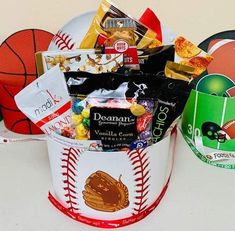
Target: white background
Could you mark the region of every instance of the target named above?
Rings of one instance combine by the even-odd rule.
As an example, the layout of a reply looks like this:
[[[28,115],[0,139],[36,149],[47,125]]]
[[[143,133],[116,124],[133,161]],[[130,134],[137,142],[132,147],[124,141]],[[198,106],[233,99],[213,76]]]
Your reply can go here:
[[[151,231],[155,230],[162,231],[178,230],[183,231],[189,231],[208,230],[212,231],[233,230],[235,225],[234,215],[235,209],[235,170],[227,170],[209,166],[197,159],[179,135],[175,166],[172,179],[166,195],[156,210],[148,217],[139,223],[119,230]],[[5,145],[0,145],[0,231],[7,231],[79,231],[98,230],[88,226],[80,224],[64,216],[48,203],[47,196],[48,190],[51,186],[50,172],[45,142],[31,142]],[[235,20],[234,16],[235,0],[218,1],[214,0],[199,0],[195,1],[183,0],[150,0],[140,1],[114,0],[116,4],[126,9],[126,12],[138,18],[147,7],[151,7],[163,21],[167,25],[175,31],[196,43],[217,32],[230,29],[235,29]],[[48,1],[22,0],[18,1],[14,0],[2,1],[0,17],[0,42],[15,31],[27,28],[35,28],[44,29],[54,33],[59,29],[69,20],[78,15],[97,8],[99,1],[92,0]]]

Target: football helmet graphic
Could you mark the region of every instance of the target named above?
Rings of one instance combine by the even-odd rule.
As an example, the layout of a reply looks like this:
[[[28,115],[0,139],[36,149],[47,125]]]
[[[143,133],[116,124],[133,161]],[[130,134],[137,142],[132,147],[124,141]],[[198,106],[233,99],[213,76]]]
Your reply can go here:
[[[203,136],[205,136],[209,138],[211,140],[216,140],[221,143],[223,143],[228,139],[229,139],[228,135],[224,132],[220,126],[213,122],[205,122],[204,124],[203,122],[202,128],[201,128]]]

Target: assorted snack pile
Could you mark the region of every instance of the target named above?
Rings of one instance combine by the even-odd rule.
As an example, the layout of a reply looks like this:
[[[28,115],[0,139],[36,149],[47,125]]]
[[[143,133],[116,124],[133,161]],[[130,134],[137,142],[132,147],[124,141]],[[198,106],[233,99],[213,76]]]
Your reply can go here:
[[[191,88],[189,83],[205,70],[213,58],[181,36],[175,37],[172,33],[160,35],[158,30],[150,29],[147,24],[152,20],[145,20],[144,16],[141,19],[145,24],[131,18],[107,0],[103,0],[86,35],[81,43],[80,48],[72,51],[48,51],[36,53],[38,73],[45,74],[26,88],[15,98],[20,109],[47,134],[57,131],[64,137],[80,140],[94,140],[102,143],[102,150],[122,150],[140,148],[159,142],[163,137],[167,136],[181,114],[188,98]],[[69,97],[66,90],[61,91],[65,86],[66,81]],[[149,8],[144,15],[148,18]],[[36,100],[34,102],[30,101],[33,96]],[[172,39],[171,43],[163,43]],[[58,84],[51,84],[54,80]],[[71,116],[71,121],[67,118]]]

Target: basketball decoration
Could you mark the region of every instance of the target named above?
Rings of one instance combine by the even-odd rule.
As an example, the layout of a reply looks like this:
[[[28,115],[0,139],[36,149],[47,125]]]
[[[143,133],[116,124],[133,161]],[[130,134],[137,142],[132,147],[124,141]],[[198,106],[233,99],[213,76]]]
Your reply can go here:
[[[21,86],[16,86],[0,84],[0,100],[2,115],[6,128],[17,133],[26,134],[41,134],[42,132],[39,128],[30,121],[17,107],[14,100],[14,96],[23,89],[22,88]]]
[[[0,49],[0,106],[2,113],[3,119],[6,127],[10,130],[14,132],[25,134],[36,134],[43,133],[34,124],[30,122],[28,118],[23,115],[17,107],[14,100],[14,96],[27,85],[37,78],[35,55],[36,51],[43,51],[47,49],[54,35],[49,32],[37,29],[26,29],[15,33],[9,37],[1,44]]]

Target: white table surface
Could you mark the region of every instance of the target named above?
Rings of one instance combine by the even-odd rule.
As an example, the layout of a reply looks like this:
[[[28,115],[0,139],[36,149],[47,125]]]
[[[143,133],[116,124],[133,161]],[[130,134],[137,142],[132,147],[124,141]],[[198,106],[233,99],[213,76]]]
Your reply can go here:
[[[151,231],[155,230],[162,231],[178,230],[183,231],[194,231],[202,230],[219,231],[228,229],[234,231],[235,223],[234,215],[235,213],[235,170],[230,170],[222,169],[208,165],[199,160],[191,151],[179,132],[177,143],[176,159],[173,174],[168,191],[158,207],[145,219],[133,225],[123,228],[119,228],[119,230]],[[51,179],[46,144],[43,140],[0,145],[0,180],[1,184],[0,195],[0,231],[7,231],[87,231],[98,230],[100,229],[81,224],[65,216],[54,208],[49,202],[47,198],[48,191],[51,187]]]

